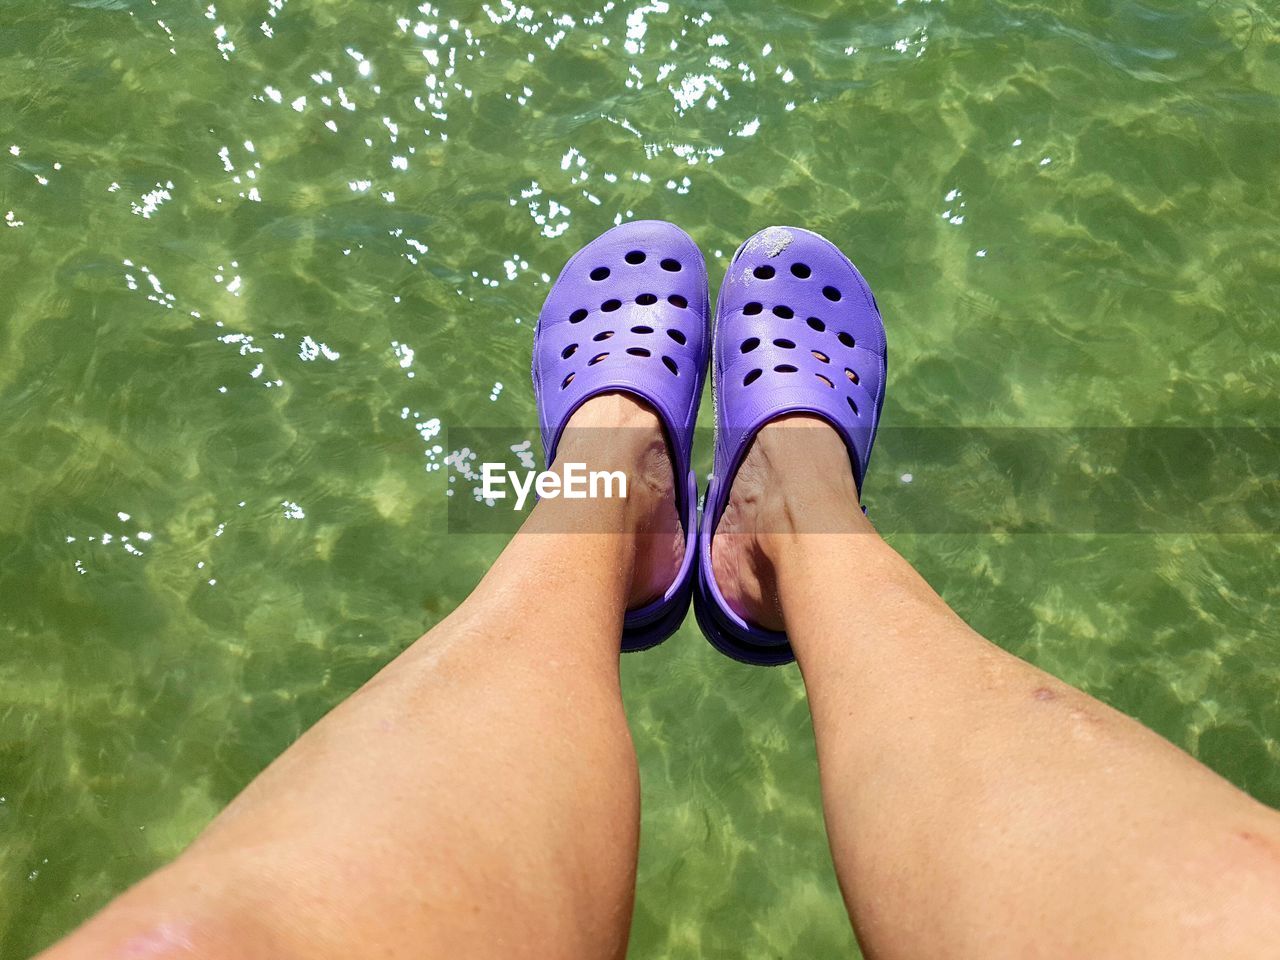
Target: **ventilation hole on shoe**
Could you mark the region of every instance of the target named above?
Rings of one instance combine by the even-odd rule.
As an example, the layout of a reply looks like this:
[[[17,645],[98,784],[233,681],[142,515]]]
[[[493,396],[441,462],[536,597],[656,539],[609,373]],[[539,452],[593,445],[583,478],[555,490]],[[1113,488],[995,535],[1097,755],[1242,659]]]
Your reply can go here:
[[[571,372],[566,376],[562,382],[561,387],[562,390],[567,388],[572,382],[576,376],[576,372]]]
[[[687,339],[684,333],[677,329],[668,329],[666,332],[669,337],[677,343],[684,346],[687,342]]]
[[[794,263],[790,269],[792,274],[798,278],[805,279],[811,275],[812,271],[806,264],[800,263]]]
[[[762,370],[757,368],[746,374],[743,381],[743,386],[749,386],[759,378],[762,374]]]
[[[839,332],[838,337],[841,344],[851,349],[856,346],[856,341],[848,332]]]
[[[576,351],[579,346],[575,343],[566,347],[562,352],[562,359],[569,359]]]
[[[828,387],[834,389],[834,385],[832,381],[825,376],[821,374],[815,374],[815,377],[824,383]]]
[[[686,298],[679,294],[673,294],[668,297],[668,302],[674,306],[682,309],[687,308],[688,302]]]
[[[785,349],[794,349],[796,345],[793,341],[784,338],[774,339],[773,344],[778,347]]]
[[[852,397],[847,397],[847,402],[854,414],[858,416],[858,408]]]
[[[826,328],[824,322],[820,319],[816,317],[810,317],[805,321],[809,327],[818,332],[823,332]]]
[[[833,302],[839,301],[841,298],[841,294],[839,290],[832,286],[825,286],[822,291],[824,296],[829,300]]]
[[[845,374],[850,381],[855,384],[859,384],[859,378],[857,373],[851,369],[845,368]]]
[[[651,293],[644,293],[637,296],[636,301],[637,304],[646,306],[651,305],[657,302],[657,296]]]
[[[745,354],[751,352],[759,346],[760,342],[759,338],[752,337],[742,342],[741,347],[741,353]]]
[[[750,302],[744,306],[743,311],[744,315],[756,315],[762,312],[763,308],[762,304],[758,302]]]
[[[602,281],[606,279],[610,276],[610,270],[606,267],[601,266],[592,270],[589,275],[592,280],[597,281]]]
[[[678,376],[679,374],[678,364],[671,358],[666,355],[662,356],[662,361],[666,367],[672,374]]]
[[[660,265],[663,270],[670,272],[678,272],[681,270],[681,266],[680,262],[672,258],[666,258],[661,261]]]
[[[578,309],[569,315],[569,322],[575,324],[580,322],[588,317],[588,311],[585,309]]]
[[[637,265],[643,263],[647,257],[644,252],[638,250],[634,250],[627,253],[624,259],[628,264]]]
[[[654,328],[643,325],[639,325],[631,328],[631,332],[638,334],[650,334],[654,332]]]
[[[753,271],[753,275],[758,279],[763,280],[771,279],[775,274],[775,270],[772,266],[766,265],[756,267]]]
[[[829,356],[817,350],[812,350],[811,352],[814,358],[824,363],[829,363]]]
[[[778,305],[773,308],[772,312],[777,316],[783,319],[789,319],[794,317],[794,312],[790,307],[783,305]]]
[[[607,351],[594,356],[588,363],[588,366],[596,365],[610,355]]]
[[[614,335],[614,331],[603,331],[596,334],[592,339],[596,342],[601,342],[610,338]]]
[[[633,356],[642,357],[650,357],[651,353],[648,349],[641,347],[631,347],[626,349],[626,353]]]
[[[780,364],[774,367],[774,371],[780,373],[792,373],[797,372],[797,367],[790,364]]]
[[[618,310],[621,306],[621,301],[617,299],[611,299],[603,302],[601,309],[605,312],[612,312]]]

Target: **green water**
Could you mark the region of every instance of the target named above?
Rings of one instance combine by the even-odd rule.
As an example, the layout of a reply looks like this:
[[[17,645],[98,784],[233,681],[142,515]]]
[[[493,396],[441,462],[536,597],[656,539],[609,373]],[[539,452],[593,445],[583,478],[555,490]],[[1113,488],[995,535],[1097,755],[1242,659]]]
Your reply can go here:
[[[0,760],[0,958],[20,958],[49,943],[176,852],[276,754],[466,595],[503,541],[447,531],[447,426],[529,428],[536,422],[527,373],[532,327],[549,279],[577,247],[622,217],[663,217],[681,223],[707,251],[714,283],[740,239],[771,222],[806,224],[840,243],[872,282],[886,316],[892,359],[885,423],[894,426],[1274,426],[1280,377],[1280,20],[1274,5],[1239,2],[862,2],[561,5],[554,10],[362,0],[5,0],[0,8]],[[1004,646],[1136,716],[1266,802],[1280,804],[1280,656],[1274,535],[892,535],[893,542],[971,623]],[[746,669],[713,654],[690,621],[664,648],[625,659],[622,675],[646,793],[632,958],[840,957],[854,950],[824,841],[809,717],[796,669]],[[889,510],[904,485],[888,458],[872,465],[867,492]],[[1242,481],[1197,463],[1193,481],[1209,499]]]

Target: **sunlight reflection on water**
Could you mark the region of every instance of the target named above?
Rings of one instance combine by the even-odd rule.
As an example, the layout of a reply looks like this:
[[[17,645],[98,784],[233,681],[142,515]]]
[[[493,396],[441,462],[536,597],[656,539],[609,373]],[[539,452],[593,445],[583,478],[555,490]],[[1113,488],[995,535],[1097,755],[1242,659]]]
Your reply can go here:
[[[551,12],[515,4],[228,0],[188,8],[147,0],[8,1],[0,18],[2,338],[0,568],[0,856],[0,955],[25,956],[176,852],[275,754],[462,598],[501,546],[501,538],[447,534],[448,497],[475,495],[474,451],[449,444],[450,427],[537,428],[527,370],[534,321],[549,285],[573,250],[610,225],[645,216],[678,221],[708,253],[713,283],[742,238],[773,222],[820,229],[858,261],[884,307],[893,361],[887,424],[1017,426],[1267,424],[1277,383],[1274,145],[1280,138],[1275,17],[1241,2],[1164,8],[1103,3],[958,5],[923,1],[766,5],[570,2]],[[1275,540],[1269,537],[989,536],[901,535],[894,542],[980,631],[1142,719],[1269,802],[1280,802],[1280,648],[1273,635]],[[691,622],[663,649],[625,660],[624,683],[647,798],[632,956],[844,956],[853,949],[823,838],[808,712],[795,670],[749,671],[714,656]],[[871,467],[870,502],[930,490],[930,467],[879,474]],[[1182,467],[1208,498],[1229,499],[1235,481],[1198,462]]]

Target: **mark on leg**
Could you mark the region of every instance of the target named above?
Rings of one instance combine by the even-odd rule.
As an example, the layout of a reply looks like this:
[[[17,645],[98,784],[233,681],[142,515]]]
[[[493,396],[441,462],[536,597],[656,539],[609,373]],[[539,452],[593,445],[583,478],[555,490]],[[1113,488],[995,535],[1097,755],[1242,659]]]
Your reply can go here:
[[[1105,713],[1094,710],[1094,706],[1100,706],[1084,696],[1075,696],[1079,692],[1065,686],[1056,688],[1046,684],[1035,688],[1031,695],[1035,701],[1054,705],[1052,712],[1044,715],[1047,722],[1056,725],[1061,723],[1057,701],[1062,700],[1061,709],[1066,711],[1066,724],[1061,731],[1080,742],[1093,742],[1107,733]]]
[[[1251,852],[1258,855],[1265,861],[1275,866],[1280,866],[1280,847],[1272,839],[1249,830],[1237,830],[1237,836]]]

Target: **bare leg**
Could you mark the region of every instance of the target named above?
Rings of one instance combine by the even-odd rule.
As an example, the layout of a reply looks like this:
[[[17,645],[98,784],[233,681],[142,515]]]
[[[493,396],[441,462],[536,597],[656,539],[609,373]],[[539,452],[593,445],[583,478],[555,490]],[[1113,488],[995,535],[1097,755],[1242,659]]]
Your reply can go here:
[[[1280,941],[1280,817],[1139,724],[990,644],[962,622],[860,514],[844,447],[822,422],[800,417],[772,423],[762,431],[738,478],[715,544],[714,563],[721,588],[732,585],[738,608],[756,621],[789,631],[811,699],[828,827],[842,889],[864,950],[873,957],[1273,957]],[[820,516],[828,533],[796,533]],[[793,455],[802,434],[805,457]]]
[[[671,472],[658,420],[647,408],[623,396],[593,399],[574,416],[560,449],[560,461],[629,472],[628,500],[543,500],[467,602],[291,747],[246,790],[175,863],[143,882],[47,954],[48,960],[179,957],[286,960],[290,958],[621,957],[625,952],[633,898],[639,808],[637,767],[620,699],[618,660],[623,610],[669,583],[684,544],[674,509]]]

